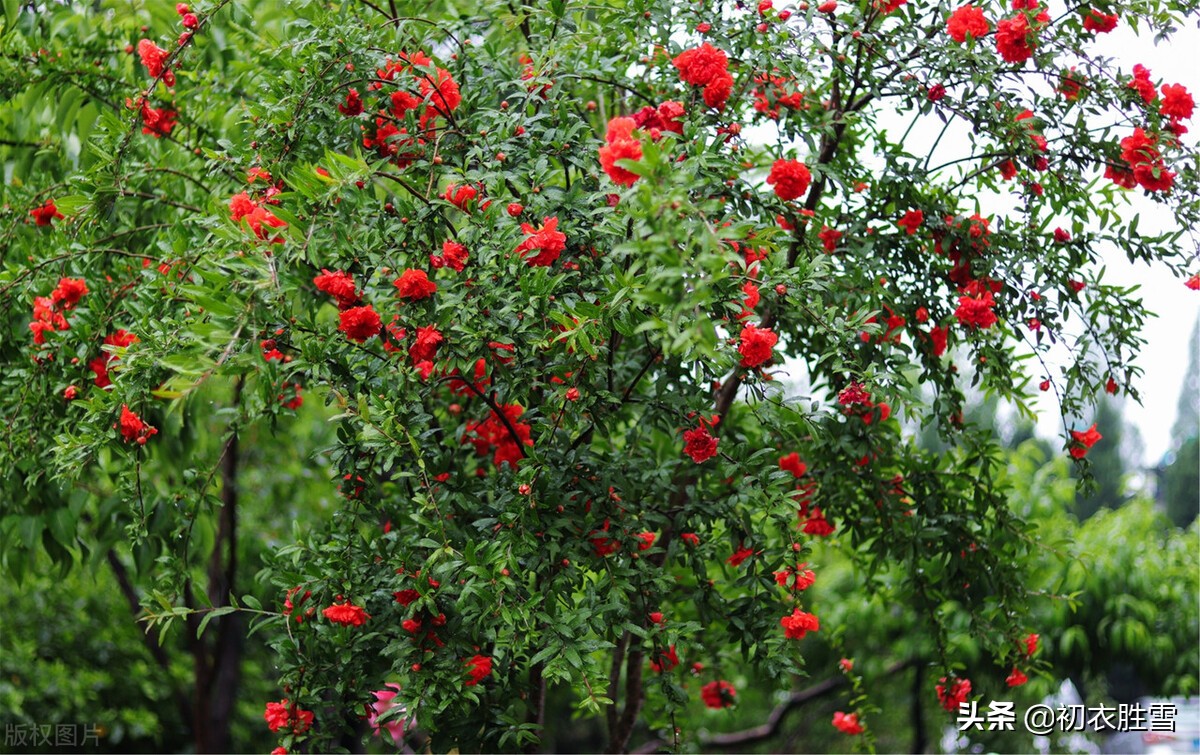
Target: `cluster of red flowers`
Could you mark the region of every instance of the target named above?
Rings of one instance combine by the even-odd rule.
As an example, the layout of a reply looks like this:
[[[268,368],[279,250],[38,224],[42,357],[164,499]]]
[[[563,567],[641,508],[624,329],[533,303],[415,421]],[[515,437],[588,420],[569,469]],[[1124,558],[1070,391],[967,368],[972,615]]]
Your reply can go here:
[[[815,574],[811,569],[807,569],[807,563],[802,563],[794,568],[789,566],[773,574],[778,585],[796,592],[807,590],[815,581]]]
[[[699,47],[686,50],[678,55],[672,62],[679,71],[681,80],[687,84],[703,87],[703,99],[708,106],[719,110],[723,109],[732,91],[733,79],[728,69],[728,58],[725,52],[706,42]]]
[[[273,733],[287,728],[293,734],[302,734],[310,728],[314,719],[314,715],[311,711],[300,709],[296,704],[290,703],[286,698],[278,702],[267,703],[264,715],[264,719]]]
[[[1050,15],[1044,10],[1039,10],[1038,0],[1013,0],[1013,8],[1019,12],[1011,18],[999,20],[996,25],[996,40],[997,50],[1003,60],[1009,63],[1022,64],[1031,57],[1037,44],[1037,32],[1050,21]]]
[[[372,306],[368,305],[352,307],[341,311],[339,317],[339,325],[338,330],[346,334],[348,339],[361,343],[378,335],[382,329],[382,319]]]
[[[610,120],[608,124],[605,138],[606,142],[599,150],[599,158],[602,168],[614,183],[623,186],[632,186],[637,180],[639,175],[615,164],[617,160],[640,160],[643,153],[640,141],[631,134],[637,126],[635,119],[627,117],[618,117]]]
[[[971,259],[985,254],[990,244],[989,220],[976,213],[968,218],[944,217],[945,228],[936,230],[933,235],[935,240],[934,250],[937,255],[945,254],[954,265],[948,276],[950,281],[961,287],[967,285],[973,278],[971,267]]]
[[[153,135],[156,139],[169,134],[175,125],[176,111],[164,107],[160,109],[151,108],[147,99],[143,95],[136,102],[126,99],[126,107],[139,109],[143,123],[142,133]],[[149,39],[141,39],[137,46],[138,55],[152,78],[161,80],[169,87],[175,86],[175,74],[166,67],[166,60],[169,56],[168,51],[159,47]]]
[[[669,672],[678,666],[680,662],[675,645],[670,645],[667,650],[659,653],[656,658],[652,658],[649,662],[651,669],[656,673]]]
[[[140,114],[142,118],[142,133],[152,135],[157,138],[169,135],[176,124],[177,112],[167,108],[154,109],[143,99],[140,105]]]
[[[838,395],[838,403],[844,407],[848,407],[860,404],[866,404],[870,402],[870,393],[866,390],[862,384],[856,381],[852,381],[851,383],[840,391]]]
[[[1171,191],[1176,174],[1167,168],[1158,146],[1162,135],[1136,126],[1132,135],[1120,140],[1120,157],[1107,165],[1104,175],[1119,186],[1130,189],[1140,185],[1145,191]],[[1185,87],[1175,84],[1162,86],[1162,98],[1159,104],[1159,115],[1168,121],[1164,131],[1169,133],[1164,140],[1169,146],[1189,130],[1181,123],[1193,115],[1195,105],[1192,97]],[[1135,91],[1147,107],[1160,100],[1149,70],[1140,64],[1134,66],[1133,76],[1127,85]]]
[[[773,120],[778,120],[780,116],[780,108],[786,108],[792,110],[804,109],[804,92],[794,89],[794,79],[771,73],[762,73],[755,76],[754,81],[756,86],[751,92],[754,110]]]
[[[69,330],[69,323],[64,314],[75,307],[88,290],[84,279],[61,278],[49,297],[35,297],[32,320],[29,325],[35,345],[44,345],[46,332]]]
[[[915,235],[922,225],[924,221],[924,213],[920,210],[908,210],[897,223],[899,227],[905,230],[907,235]]]
[[[363,625],[370,616],[362,607],[352,604],[347,600],[337,601],[323,610],[321,614],[334,623],[357,627]]]
[[[359,298],[353,277],[343,271],[331,271],[323,268],[321,274],[317,275],[313,281],[319,291],[334,297],[339,308],[343,310],[353,307],[358,303]]]
[[[167,50],[159,47],[149,39],[141,39],[137,46],[137,52],[143,64],[151,77],[156,79],[162,77],[167,86],[174,86],[175,80],[173,72],[165,68],[165,61],[169,54]]]
[[[523,447],[532,447],[531,425],[519,421],[524,409],[518,404],[508,404],[499,406],[503,417],[495,411],[490,412],[488,418],[481,422],[467,421],[464,437],[472,434],[476,437],[466,439],[473,444],[478,455],[486,456],[489,452],[493,452],[493,463],[498,467],[505,462],[515,469],[524,455]]]
[[[369,85],[369,89],[375,91],[382,89],[386,82],[400,84],[396,76],[405,77],[410,83],[409,89],[399,88],[388,95],[375,118],[373,133],[367,134],[367,126],[363,126],[363,146],[375,150],[382,156],[389,157],[400,169],[405,167],[418,155],[410,151],[401,152],[402,147],[409,149],[426,144],[425,136],[411,137],[407,127],[396,126],[396,122],[402,122],[412,113],[417,113],[417,124],[423,135],[428,135],[435,126],[438,118],[449,118],[462,102],[462,95],[457,83],[449,71],[435,65],[430,57],[420,51],[411,54],[400,53],[397,60],[388,59],[375,73],[378,80]],[[352,88],[347,90],[344,102],[336,107],[346,117],[359,117],[364,111],[364,103],[359,92]]]
[[[1110,165],[1106,168],[1105,176],[1124,188],[1131,188],[1139,184],[1148,191],[1169,191],[1173,185],[1175,174],[1167,169],[1157,146],[1157,138],[1147,135],[1143,128],[1137,127],[1133,134],[1120,141],[1122,166]]]
[[[998,321],[994,308],[996,304],[991,286],[981,281],[972,281],[960,290],[961,295],[958,300],[958,306],[954,314],[959,323],[967,327],[988,329]]]
[[[1190,119],[1193,115],[1195,104],[1193,98],[1184,86],[1177,84],[1163,85],[1161,89],[1163,96],[1159,111],[1161,115],[1170,119],[1170,129],[1177,135],[1181,135],[1187,131],[1178,122],[1183,119]]]
[[[266,239],[269,232],[264,226],[272,228],[286,227],[287,223],[277,217],[258,202],[250,198],[248,192],[240,192],[231,198],[229,207],[232,222],[239,223],[244,220],[256,236],[260,239]],[[278,236],[271,239],[272,243],[282,243],[282,238]]]
[[[435,325],[418,327],[413,344],[409,347],[409,355],[412,362],[420,368],[427,376],[432,370],[432,361],[440,344],[445,340],[442,334]],[[404,332],[400,330],[399,337],[404,337]]]
[[[1146,106],[1152,104],[1157,98],[1157,93],[1156,88],[1151,78],[1151,71],[1141,64],[1135,64],[1133,71],[1133,76],[1128,85],[1129,88],[1135,90]]]
[[[818,239],[821,241],[824,251],[831,254],[835,252],[844,234],[840,231],[828,226],[823,226],[821,230],[818,234]]]
[[[130,410],[126,404],[122,406],[119,422],[113,426],[118,429],[126,443],[135,442],[140,445],[145,445],[151,436],[157,434],[158,430],[146,423],[135,413]]]
[[[1116,27],[1120,18],[1116,13],[1110,14],[1106,14],[1096,8],[1091,8],[1085,14],[1083,20],[1083,28],[1088,31],[1095,33],[1107,33],[1113,31]]]
[[[882,333],[876,334],[873,339],[871,334],[865,331],[860,334],[860,338],[865,344],[874,340],[879,343],[888,343],[899,344],[902,334],[900,329],[904,327],[907,321],[905,317],[895,313],[889,305],[883,305],[884,312],[887,316],[885,322],[886,327]],[[879,321],[879,315],[873,315],[867,319],[865,323],[875,323]]]
[[[820,508],[812,505],[812,499],[815,489],[815,482],[797,482],[795,490],[792,495],[799,505],[797,515],[804,533],[820,537],[827,537],[835,531]],[[780,470],[789,471],[798,481],[806,475],[807,467],[795,451],[780,458],[779,462]],[[869,395],[855,382],[841,393],[854,405],[862,405],[870,412],[875,406],[869,402]],[[796,568],[794,590],[805,590],[812,583],[814,576],[811,571],[803,571],[803,564]],[[790,572],[790,568],[775,575],[778,583],[783,585],[780,575],[784,574],[784,580]],[[855,391],[861,392],[866,398],[860,401]]]
[[[422,100],[429,103],[423,117],[429,119],[436,115],[444,116],[456,109],[461,102],[461,94],[456,82],[447,70],[433,65],[433,61],[422,50],[410,55],[402,53],[398,56],[407,64],[388,61],[384,68],[377,71],[380,78],[391,81],[397,72],[410,72],[417,81]],[[422,69],[434,68],[433,76]],[[381,88],[378,84],[374,88]]]
[[[632,117],[638,128],[648,133],[653,141],[658,141],[663,131],[683,135],[683,123],[679,120],[685,113],[685,108],[680,102],[667,100],[656,107],[646,106],[634,113]]]
[[[294,618],[297,624],[302,624],[305,618],[309,618],[315,614],[315,606],[310,606],[306,611],[297,611],[312,595],[311,590],[305,590],[303,594],[293,604],[293,599],[299,592],[301,588],[298,586],[287,590],[284,604],[283,615]]]
[[[427,273],[423,270],[410,268],[404,270],[401,274],[393,283],[397,290],[397,294],[400,298],[414,301],[431,297],[437,290],[437,284],[429,280]]]
[[[430,254],[429,258],[431,266],[436,269],[448,267],[456,272],[463,272],[469,257],[468,251],[464,245],[450,240],[443,241],[441,256]]]
[[[441,196],[444,200],[452,204],[462,212],[471,213],[476,199],[480,195],[481,187],[465,184],[452,183],[447,185]],[[486,210],[491,204],[490,200],[484,199],[479,204],[480,209]]]
[[[725,561],[735,568],[739,567],[741,564],[761,551],[756,552],[752,546],[746,546],[742,545]]]

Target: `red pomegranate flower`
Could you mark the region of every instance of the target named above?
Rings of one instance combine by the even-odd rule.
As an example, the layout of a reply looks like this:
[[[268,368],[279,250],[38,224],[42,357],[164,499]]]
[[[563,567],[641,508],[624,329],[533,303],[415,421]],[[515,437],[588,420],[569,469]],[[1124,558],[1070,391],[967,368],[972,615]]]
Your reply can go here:
[[[364,305],[350,308],[342,311],[340,315],[340,322],[338,330],[344,332],[349,339],[361,343],[379,334],[382,328],[381,318],[371,305]]]
[[[168,56],[168,51],[159,47],[149,39],[141,39],[137,46],[137,52],[143,64],[152,78],[158,78],[163,75],[165,60]]]
[[[468,259],[469,255],[465,245],[448,240],[443,243],[441,256],[431,254],[429,258],[432,266],[436,269],[444,267],[449,267],[457,272],[462,272]]]
[[[1096,33],[1107,33],[1113,31],[1117,26],[1119,19],[1118,14],[1106,14],[1097,9],[1093,8],[1088,10],[1083,20],[1083,29]]]
[[[566,237],[564,233],[558,231],[558,217],[548,217],[543,219],[543,224],[537,227],[523,223],[520,229],[528,236],[513,250],[530,266],[550,266],[558,259],[565,247]],[[538,253],[530,257],[525,256],[534,251]]]
[[[1070,447],[1070,455],[1076,459],[1081,459],[1085,457],[1090,449],[1103,437],[1096,429],[1096,424],[1093,424],[1088,430],[1084,431],[1071,430],[1072,441]]]
[[[323,610],[322,614],[332,622],[348,626],[362,626],[370,616],[362,607],[352,604],[348,601],[332,604]]]
[[[972,685],[969,679],[953,679],[951,683],[947,686],[947,679],[942,677],[939,684],[935,687],[939,702],[945,710],[956,713],[960,704],[965,702],[970,694]]]
[[[144,446],[151,436],[157,434],[158,430],[146,423],[135,413],[130,410],[127,405],[123,405],[117,426],[126,443],[134,442]]]
[[[1019,64],[1029,59],[1032,55],[1036,40],[1033,30],[1026,15],[1019,13],[1011,19],[1003,19],[997,23],[996,38],[997,49],[1003,60],[1010,63]]]
[[[832,721],[832,725],[844,734],[852,736],[861,734],[864,730],[859,722],[857,713],[846,714],[840,711],[834,713]]]
[[[323,268],[321,274],[312,279],[318,290],[334,297],[340,309],[347,309],[354,306],[359,300],[354,280],[349,273],[342,271],[332,271]]]
[[[752,324],[745,326],[741,332],[738,350],[742,357],[740,363],[742,367],[753,368],[769,361],[773,355],[773,349],[778,341],[778,335],[769,329],[760,328]]]
[[[619,117],[609,121],[606,136],[606,144],[599,149],[599,158],[602,168],[612,181],[618,185],[631,186],[638,180],[638,175],[615,164],[618,159],[640,160],[642,156],[641,142],[632,136],[632,130],[637,126],[633,118]]]
[[[437,291],[437,284],[428,279],[427,273],[423,270],[410,268],[405,270],[393,283],[397,290],[398,296],[405,299],[418,300],[430,297]]]
[[[947,32],[956,42],[964,43],[969,36],[976,40],[984,37],[990,30],[990,24],[982,9],[967,4],[959,7],[950,15],[947,21]]]
[[[491,657],[483,656],[477,654],[466,661],[468,679],[465,683],[465,686],[475,686],[481,681],[492,673],[492,667],[493,661]]]
[[[683,437],[685,444],[684,453],[691,457],[695,463],[702,463],[716,456],[719,440],[710,434],[706,419],[701,418],[699,426],[684,432]]]
[[[713,709],[719,709],[732,706],[736,695],[734,687],[725,680],[717,680],[704,685],[701,690],[701,698],[707,707]]]
[[[797,160],[780,160],[775,161],[765,183],[774,186],[774,190],[777,196],[784,201],[788,201],[798,198],[806,192],[811,182],[811,173],[805,164]]]
[[[733,82],[732,76],[728,72],[728,58],[725,52],[706,42],[699,47],[687,50],[678,55],[671,63],[679,70],[681,80],[689,84],[704,87],[703,97],[707,105],[719,110],[723,108],[732,90]]]
[[[64,217],[58,210],[53,199],[49,199],[42,205],[31,210],[29,214],[33,217],[34,221],[37,226],[50,226],[53,219],[63,219]]]
[[[785,638],[790,639],[803,639],[809,631],[815,632],[819,630],[819,620],[817,616],[803,611],[799,608],[795,608],[790,616],[785,616],[779,621],[785,632]]]

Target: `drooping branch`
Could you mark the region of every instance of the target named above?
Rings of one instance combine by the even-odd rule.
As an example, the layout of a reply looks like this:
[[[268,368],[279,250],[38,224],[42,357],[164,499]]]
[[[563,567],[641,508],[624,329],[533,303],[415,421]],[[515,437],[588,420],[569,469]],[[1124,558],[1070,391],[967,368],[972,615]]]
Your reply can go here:
[[[750,746],[769,740],[778,734],[787,715],[810,702],[830,696],[849,684],[845,676],[836,676],[794,693],[772,710],[764,724],[744,730],[701,737],[699,743],[701,747],[717,749],[744,750]],[[884,672],[884,676],[892,676],[920,663],[919,659],[911,659],[892,664]],[[653,753],[670,744],[660,739],[654,739],[637,748],[633,753]]]
[[[145,632],[140,632],[144,644],[157,664],[163,671],[170,685],[172,696],[182,721],[186,727],[191,721],[191,708],[182,691],[176,687],[170,675],[170,660],[161,643],[158,630],[152,626],[148,626]],[[120,589],[128,604],[135,620],[141,612],[140,600],[126,568],[114,549],[110,548],[105,556],[117,580]]]

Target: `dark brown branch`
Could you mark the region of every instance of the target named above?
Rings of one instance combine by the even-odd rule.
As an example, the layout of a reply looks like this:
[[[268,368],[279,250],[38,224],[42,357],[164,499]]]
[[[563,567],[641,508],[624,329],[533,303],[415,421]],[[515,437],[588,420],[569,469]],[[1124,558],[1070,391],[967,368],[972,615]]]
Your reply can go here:
[[[777,735],[786,716],[796,709],[808,703],[831,695],[848,684],[846,676],[835,676],[794,693],[785,701],[774,708],[769,715],[766,722],[758,726],[741,731],[718,734],[700,738],[699,743],[701,747],[745,751],[749,746],[766,741]],[[884,675],[891,676],[920,663],[916,658],[892,664],[884,671]],[[662,740],[657,739],[649,741],[632,752],[638,753],[654,753],[668,744]]]
[[[545,721],[546,680],[543,675],[544,664],[536,663],[530,669],[530,688],[532,689],[527,721],[537,726],[538,739],[533,741],[525,748],[525,752],[536,752],[539,747]]]
[[[626,651],[631,638],[630,632],[626,631],[614,649],[607,692],[610,704],[606,710],[606,716],[608,727],[609,742],[615,739],[619,713],[616,703],[621,669]]]
[[[524,448],[525,444],[507,416],[494,400],[494,396],[490,397],[475,385],[473,381],[464,376],[448,376],[441,381],[459,380],[473,393],[485,402],[495,416],[499,418],[513,442],[516,446],[522,459],[526,457]]]
[[[640,645],[628,653],[625,665],[626,682],[625,687],[625,701],[623,710],[618,720],[615,735],[610,738],[608,753],[622,753],[626,751],[627,745],[643,705],[644,699],[644,691],[642,685],[642,677],[644,653]]]
[[[922,664],[915,664],[912,692],[912,701],[910,709],[910,719],[914,730],[913,737],[912,752],[917,753],[925,752],[928,741],[928,737],[925,725],[922,702],[924,694],[923,686],[924,682],[924,668]]]

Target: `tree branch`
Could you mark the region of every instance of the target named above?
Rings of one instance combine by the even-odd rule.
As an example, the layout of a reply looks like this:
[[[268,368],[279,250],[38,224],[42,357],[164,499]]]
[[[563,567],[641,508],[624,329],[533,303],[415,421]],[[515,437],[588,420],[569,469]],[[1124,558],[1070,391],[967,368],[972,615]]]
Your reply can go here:
[[[700,738],[699,743],[701,747],[744,751],[751,745],[763,742],[777,735],[786,716],[794,710],[808,703],[831,695],[847,685],[847,679],[843,675],[830,678],[792,694],[788,699],[774,708],[764,724],[741,731],[718,734]],[[919,659],[910,659],[892,664],[884,671],[884,675],[891,676],[920,663]],[[661,739],[654,739],[637,748],[633,753],[653,753],[669,744]]]
[[[621,668],[631,636],[630,632],[625,631],[617,645],[614,649],[607,692],[610,704],[606,710],[606,716],[608,727],[609,742],[615,739],[619,713],[616,704]]]

